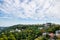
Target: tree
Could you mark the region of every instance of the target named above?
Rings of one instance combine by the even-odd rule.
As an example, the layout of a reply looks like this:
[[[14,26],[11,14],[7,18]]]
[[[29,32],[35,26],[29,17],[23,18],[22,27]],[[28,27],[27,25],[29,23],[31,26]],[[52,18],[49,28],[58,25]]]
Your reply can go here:
[[[8,40],[8,37],[6,35],[2,35],[4,40]]]
[[[16,39],[13,34],[10,34],[9,39],[10,40],[16,40]]]
[[[2,38],[0,38],[0,40],[5,40]]]

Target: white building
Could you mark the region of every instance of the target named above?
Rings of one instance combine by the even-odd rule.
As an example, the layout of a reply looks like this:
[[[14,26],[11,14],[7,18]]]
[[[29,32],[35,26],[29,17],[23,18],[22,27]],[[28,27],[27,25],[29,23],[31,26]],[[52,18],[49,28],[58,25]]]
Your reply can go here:
[[[57,30],[56,32],[56,36],[60,35],[60,30]]]
[[[21,32],[21,30],[17,29],[13,30],[9,31],[11,32]]]
[[[17,32],[21,32],[21,30],[17,29],[14,30]]]

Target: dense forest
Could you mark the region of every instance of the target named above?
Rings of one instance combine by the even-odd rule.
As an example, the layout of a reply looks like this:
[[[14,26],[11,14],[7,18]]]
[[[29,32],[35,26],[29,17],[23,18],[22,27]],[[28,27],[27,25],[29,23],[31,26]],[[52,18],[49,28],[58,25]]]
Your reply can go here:
[[[50,38],[51,37],[47,34],[51,33],[56,34],[56,31],[60,30],[60,25],[59,24],[47,23],[45,24],[38,24],[28,25],[24,25],[20,24],[7,27],[6,27],[1,30],[0,28],[0,40],[49,40]],[[60,40],[60,37],[57,37],[55,34],[56,38],[54,39],[59,40]],[[45,34],[44,35],[44,33],[45,33]]]

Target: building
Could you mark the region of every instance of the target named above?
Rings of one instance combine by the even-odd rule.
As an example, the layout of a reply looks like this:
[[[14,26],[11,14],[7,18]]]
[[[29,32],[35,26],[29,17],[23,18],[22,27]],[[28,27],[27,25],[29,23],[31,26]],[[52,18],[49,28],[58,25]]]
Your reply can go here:
[[[58,38],[60,38],[60,30],[57,30],[55,33]]]
[[[52,23],[48,23],[44,24],[44,27],[47,28],[51,27]]]
[[[17,29],[13,30],[9,31],[11,32],[21,32],[21,30]]]

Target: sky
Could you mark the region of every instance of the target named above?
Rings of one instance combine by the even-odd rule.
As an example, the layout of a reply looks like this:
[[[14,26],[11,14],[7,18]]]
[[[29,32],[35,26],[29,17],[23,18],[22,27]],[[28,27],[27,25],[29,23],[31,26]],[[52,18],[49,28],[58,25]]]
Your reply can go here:
[[[51,22],[52,23],[56,23],[60,24],[60,0],[0,0],[0,26],[9,26],[19,24],[38,24]]]

